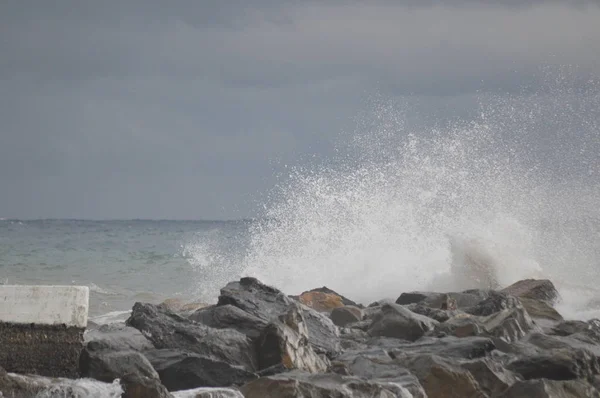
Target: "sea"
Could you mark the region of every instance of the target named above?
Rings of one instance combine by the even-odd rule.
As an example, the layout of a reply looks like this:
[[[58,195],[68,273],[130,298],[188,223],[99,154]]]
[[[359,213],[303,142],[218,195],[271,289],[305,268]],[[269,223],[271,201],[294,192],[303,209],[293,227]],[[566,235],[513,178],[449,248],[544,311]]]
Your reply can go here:
[[[283,167],[272,190],[257,199],[260,211],[245,220],[45,220],[0,219],[0,284],[82,284],[90,287],[89,319],[97,324],[125,321],[135,301],[159,303],[168,298],[213,304],[224,285],[243,276],[252,276],[291,295],[324,285],[364,305],[385,298],[395,299],[403,292],[419,290],[458,291],[473,288],[499,288],[526,278],[548,278],[556,285],[562,298],[556,307],[565,318],[586,320],[600,317],[600,91],[597,82],[565,87],[565,78],[540,91],[482,97],[476,113],[439,122],[414,123],[413,109],[400,101],[378,99],[357,119],[356,130],[338,134],[335,151],[326,158]]]

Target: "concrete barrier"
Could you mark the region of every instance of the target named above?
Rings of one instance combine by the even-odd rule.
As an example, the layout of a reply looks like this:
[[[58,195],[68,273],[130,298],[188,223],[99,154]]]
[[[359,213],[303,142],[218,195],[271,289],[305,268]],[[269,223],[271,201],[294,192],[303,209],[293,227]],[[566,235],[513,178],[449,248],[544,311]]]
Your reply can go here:
[[[79,356],[83,346],[83,333],[86,327],[89,303],[89,288],[84,286],[40,286],[0,285],[0,366],[10,372],[34,374],[45,376],[77,378],[79,374]]]

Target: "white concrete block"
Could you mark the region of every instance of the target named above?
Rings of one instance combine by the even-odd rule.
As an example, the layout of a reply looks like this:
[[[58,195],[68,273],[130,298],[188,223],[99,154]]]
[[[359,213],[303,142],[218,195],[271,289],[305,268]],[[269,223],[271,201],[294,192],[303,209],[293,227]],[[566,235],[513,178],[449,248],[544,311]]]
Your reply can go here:
[[[50,286],[0,285],[0,322],[23,324],[43,324],[48,325],[65,324],[70,327],[86,328],[87,324],[89,301],[89,288],[85,286]]]

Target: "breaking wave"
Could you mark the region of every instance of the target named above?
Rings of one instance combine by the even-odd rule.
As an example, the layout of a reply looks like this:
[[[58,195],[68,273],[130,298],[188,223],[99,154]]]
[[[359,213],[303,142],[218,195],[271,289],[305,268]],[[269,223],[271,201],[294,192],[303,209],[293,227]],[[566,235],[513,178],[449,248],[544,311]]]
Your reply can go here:
[[[270,195],[262,222],[252,224],[248,254],[244,261],[244,274],[256,277],[291,293],[324,285],[365,303],[385,297],[396,297],[403,291],[422,289],[452,290],[504,286],[522,278],[547,277],[564,287],[593,287],[600,283],[600,275],[596,271],[600,261],[600,100],[598,85],[593,81],[575,83],[567,72],[554,77],[541,92],[479,97],[479,111],[473,118],[445,123],[409,123],[414,117],[411,108],[397,101],[377,99],[359,121],[357,131],[340,137],[336,158],[310,167],[293,168]]]

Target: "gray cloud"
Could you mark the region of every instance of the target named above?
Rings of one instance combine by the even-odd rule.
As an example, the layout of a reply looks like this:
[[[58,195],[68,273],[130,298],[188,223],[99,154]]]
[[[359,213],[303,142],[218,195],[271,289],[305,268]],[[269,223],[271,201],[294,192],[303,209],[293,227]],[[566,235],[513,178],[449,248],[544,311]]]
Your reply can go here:
[[[0,10],[0,185],[6,193],[0,200],[0,217],[97,217],[212,218],[252,215],[251,195],[270,187],[278,163],[295,163],[311,153],[330,154],[337,133],[353,127],[353,118],[364,106],[364,98],[375,91],[387,96],[417,99],[428,107],[457,113],[462,103],[469,105],[477,92],[513,92],[528,84],[533,92],[543,90],[540,67],[576,64],[580,81],[600,71],[600,5],[590,1],[406,1],[402,2],[280,1],[148,1],[92,2],[70,1],[47,3],[22,1],[3,1]]]

